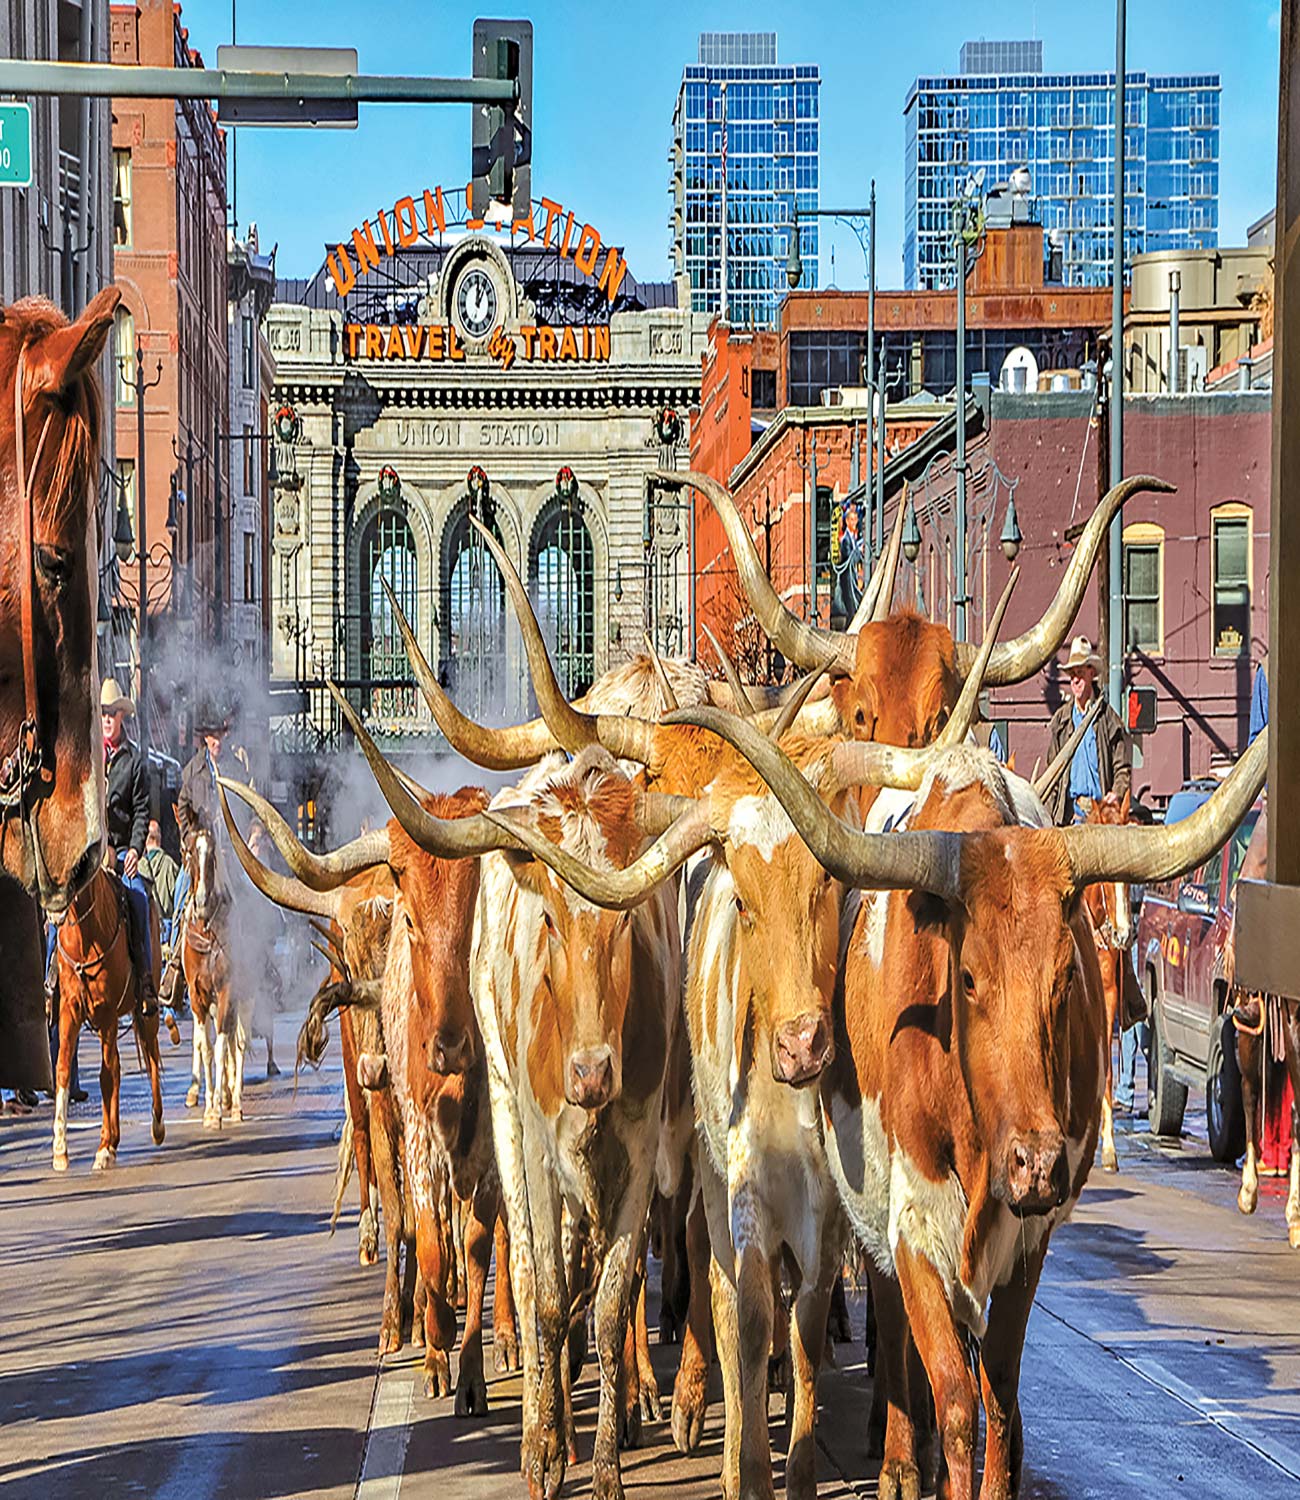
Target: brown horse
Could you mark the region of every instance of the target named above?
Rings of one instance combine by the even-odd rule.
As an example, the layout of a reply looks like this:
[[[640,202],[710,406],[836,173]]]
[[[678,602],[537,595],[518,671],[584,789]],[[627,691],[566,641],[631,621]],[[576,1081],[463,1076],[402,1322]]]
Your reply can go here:
[[[237,1006],[231,938],[231,893],[221,871],[216,835],[202,824],[187,837],[183,853],[191,882],[190,912],[183,939],[182,962],[194,1020],[196,1049],[202,1070],[205,1092],[204,1127],[220,1130],[226,1098],[231,1119],[237,1123],[243,1120],[242,1102],[243,1068],[247,1036],[245,1021]]]
[[[99,1034],[102,1052],[100,1076],[103,1116],[100,1146],[93,1165],[96,1171],[114,1167],[120,1138],[119,1106],[121,1063],[118,1042],[118,1022],[131,1015],[138,1042],[149,1072],[153,1106],[152,1137],[156,1145],[164,1141],[157,1012],[142,1018],[139,1007],[139,978],[131,958],[123,893],[117,880],[102,869],[75,895],[57,925],[56,948],[60,987],[59,1044],[52,1167],[57,1171],[67,1171],[67,1112],[71,1066],[82,1026],[88,1024]],[[158,948],[155,943],[155,986]]]
[[[1101,1141],[1103,1170],[1114,1172],[1118,1169],[1113,1123],[1113,1040],[1125,984],[1124,966],[1131,966],[1129,957],[1134,934],[1128,886],[1118,881],[1087,885],[1083,895],[1090,915],[1101,976],[1105,1013],[1105,1090],[1102,1105]],[[1082,799],[1081,804],[1087,806],[1087,823],[1121,825],[1130,822],[1130,795],[1126,791],[1121,799],[1110,794],[1102,799]]]
[[[1253,1214],[1257,1208],[1263,1085],[1268,1058],[1281,1050],[1292,1085],[1291,1147],[1289,1188],[1285,1211],[1290,1246],[1300,1249],[1300,1003],[1288,998],[1241,991],[1234,987],[1232,1015],[1237,1032],[1237,1048],[1246,1130],[1246,1147],[1238,1205],[1243,1214]],[[1242,862],[1240,879],[1263,880],[1267,873],[1267,810],[1258,818]],[[1235,975],[1235,917],[1224,962],[1230,981]]]

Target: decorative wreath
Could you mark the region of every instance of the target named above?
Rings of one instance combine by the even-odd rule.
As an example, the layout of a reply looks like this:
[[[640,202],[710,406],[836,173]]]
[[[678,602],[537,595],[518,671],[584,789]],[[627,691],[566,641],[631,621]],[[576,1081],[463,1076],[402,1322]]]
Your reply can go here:
[[[290,443],[296,440],[300,432],[299,421],[293,408],[287,404],[281,406],[277,411],[274,418],[274,430],[277,437],[281,442]]]
[[[401,480],[396,470],[390,465],[384,465],[379,472],[377,485],[379,497],[386,501],[396,500],[401,494]]]

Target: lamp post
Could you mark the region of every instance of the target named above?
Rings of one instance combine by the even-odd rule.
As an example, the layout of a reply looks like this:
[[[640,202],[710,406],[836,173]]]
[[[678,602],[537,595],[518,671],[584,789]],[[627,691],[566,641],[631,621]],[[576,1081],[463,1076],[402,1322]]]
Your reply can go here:
[[[1112,380],[1110,410],[1110,485],[1117,486],[1123,475],[1123,403],[1124,367],[1123,313],[1125,189],[1124,178],[1125,160],[1126,0],[1116,0],[1116,65],[1114,111],[1114,142],[1111,354]],[[1110,530],[1108,548],[1110,568],[1108,610],[1108,697],[1112,708],[1117,714],[1123,711],[1123,616],[1124,582],[1122,574],[1122,516],[1116,515]]]
[[[875,391],[876,201],[875,181],[871,179],[869,205],[865,208],[818,208],[801,211],[805,217],[826,217],[843,221],[853,230],[867,258],[868,280],[868,318],[866,383],[869,390]],[[796,201],[789,240],[786,272],[787,282],[791,291],[797,290],[802,279],[803,267],[799,244],[799,221],[801,213]],[[883,475],[878,472],[875,477],[874,495],[872,507],[874,525],[868,528],[869,551],[883,547]],[[873,407],[870,422],[869,456],[875,448],[875,421]],[[863,246],[863,220],[866,224],[867,240]],[[881,420],[883,425],[883,398]]]
[[[985,222],[983,194],[983,169],[967,180],[965,188],[952,204],[952,235],[956,266],[956,447],[954,467],[956,475],[956,515],[955,564],[957,581],[954,637],[959,641],[967,640],[967,525],[966,514],[968,467],[966,455],[965,411],[966,405],[966,279],[975,259],[982,253]]]
[[[118,359],[124,385],[133,390],[137,416],[136,486],[137,522],[135,537],[138,565],[138,584],[137,651],[140,688],[143,690],[147,628],[147,572],[148,562],[145,410],[145,393],[161,384],[162,360],[157,360],[155,376],[146,381],[143,370],[143,353],[141,339],[136,337],[133,377],[129,380],[125,377],[126,356],[119,354]]]

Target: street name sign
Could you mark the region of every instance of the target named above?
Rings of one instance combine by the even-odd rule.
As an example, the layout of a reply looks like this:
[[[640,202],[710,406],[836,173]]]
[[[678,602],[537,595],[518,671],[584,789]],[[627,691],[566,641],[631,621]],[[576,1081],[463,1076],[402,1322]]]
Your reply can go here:
[[[26,103],[0,102],[0,188],[27,188],[32,182],[32,142],[30,105]]]

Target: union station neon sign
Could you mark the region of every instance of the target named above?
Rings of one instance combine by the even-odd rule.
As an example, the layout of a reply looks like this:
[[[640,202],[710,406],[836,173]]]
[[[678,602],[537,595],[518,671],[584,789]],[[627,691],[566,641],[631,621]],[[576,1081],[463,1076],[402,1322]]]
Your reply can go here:
[[[398,199],[390,210],[381,210],[374,220],[354,228],[348,243],[338,242],[334,251],[327,254],[327,268],[339,298],[346,297],[355,287],[359,278],[378,268],[382,261],[415,244],[423,235],[430,240],[444,233],[449,222],[443,187],[423,190],[419,206],[413,194]],[[555,248],[561,259],[571,259],[580,273],[597,277],[597,284],[613,307],[627,270],[626,260],[612,244],[607,250],[600,233],[592,224],[580,222],[572,210],[544,196],[525,218],[510,222],[511,239],[521,234],[526,242],[540,241],[545,248]],[[473,232],[489,227],[486,220],[466,217],[464,226]],[[542,211],[539,229],[536,207]],[[490,227],[504,229],[504,223]]]
[[[498,326],[485,345],[486,353],[500,363],[502,370],[509,369],[520,356],[523,363],[548,362],[602,363],[610,360],[610,329],[608,325],[578,326],[522,325],[515,335]],[[455,325],[440,326],[419,324],[384,325],[351,323],[344,324],[345,357],[350,360],[462,361],[466,356],[466,346]]]

